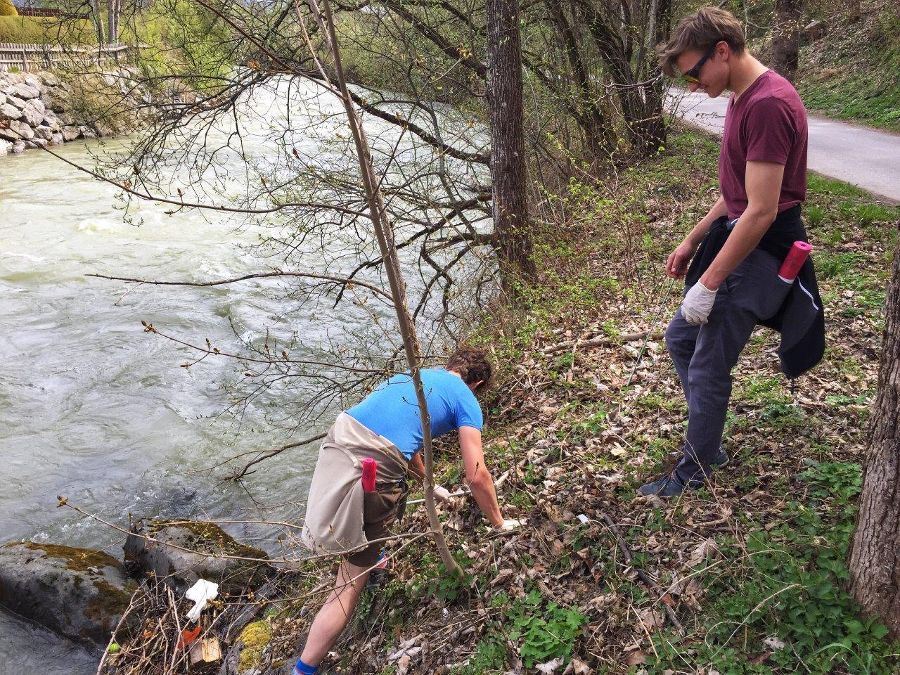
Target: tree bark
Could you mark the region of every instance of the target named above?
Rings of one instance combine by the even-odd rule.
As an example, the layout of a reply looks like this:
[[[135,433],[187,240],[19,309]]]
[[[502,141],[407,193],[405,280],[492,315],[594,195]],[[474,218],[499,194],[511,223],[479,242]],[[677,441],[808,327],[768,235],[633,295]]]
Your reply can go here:
[[[99,4],[99,0],[90,0],[91,14],[91,18],[94,25],[97,36],[99,46],[105,45],[105,34],[102,16]]]
[[[662,110],[661,82],[650,78],[643,82],[639,82],[631,62],[632,47],[622,36],[628,31],[620,29],[603,13],[603,9],[586,0],[576,0],[585,20],[586,27],[605,65],[607,73],[613,82],[631,142],[640,153],[652,152],[665,143],[666,132]],[[655,26],[659,26],[668,14],[669,4],[667,0],[657,4],[653,10],[656,16]]]
[[[517,276],[532,280],[537,272],[532,256],[532,243],[529,231],[527,197],[527,173],[524,148],[522,70],[518,0],[487,0],[486,7],[487,28],[487,103],[489,114],[491,141],[491,165],[494,229],[503,280],[509,289],[510,282]]]
[[[578,88],[578,95],[574,110],[574,115],[584,133],[588,151],[594,155],[606,154],[614,145],[614,139],[608,124],[597,103],[598,96],[593,92],[590,75],[582,57],[577,35],[565,14],[562,4],[557,0],[545,0],[545,6],[560,38]]]
[[[118,41],[118,35],[119,19],[121,12],[121,0],[108,0],[108,19],[107,23],[108,29],[108,43],[112,45],[116,44]]]
[[[787,79],[793,81],[798,66],[802,10],[802,0],[775,0],[775,21],[772,44],[773,54],[773,69]]]
[[[878,617],[889,629],[893,638],[900,638],[900,243],[898,243],[885,308],[885,327],[879,373],[878,393],[872,412],[863,488],[850,557],[851,593],[867,615]]]

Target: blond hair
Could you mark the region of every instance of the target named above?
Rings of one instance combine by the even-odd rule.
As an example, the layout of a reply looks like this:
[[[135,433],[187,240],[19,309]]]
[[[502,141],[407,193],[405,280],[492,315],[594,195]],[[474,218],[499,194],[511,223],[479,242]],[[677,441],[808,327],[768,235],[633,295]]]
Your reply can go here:
[[[704,7],[694,13],[682,18],[668,41],[657,46],[657,52],[661,69],[668,76],[675,76],[677,69],[676,62],[679,56],[689,50],[705,51],[720,41],[725,41],[736,55],[744,51],[746,43],[742,25],[731,12],[715,7]]]

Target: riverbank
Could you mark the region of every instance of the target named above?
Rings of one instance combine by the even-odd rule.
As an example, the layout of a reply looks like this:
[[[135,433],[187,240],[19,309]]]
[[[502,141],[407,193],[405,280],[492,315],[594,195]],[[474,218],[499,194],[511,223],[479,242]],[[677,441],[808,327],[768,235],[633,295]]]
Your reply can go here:
[[[0,156],[20,153],[26,150],[59,145],[75,140],[110,136],[134,129],[139,123],[138,109],[151,102],[150,96],[140,87],[133,87],[134,73],[125,67],[107,72],[74,76],[46,71],[31,73],[0,72]]]
[[[541,281],[525,293],[523,307],[497,308],[473,340],[492,349],[500,374],[487,403],[486,459],[496,478],[504,516],[527,518],[527,526],[509,535],[489,530],[470,499],[440,509],[451,547],[467,574],[461,583],[447,577],[431,544],[396,540],[388,582],[366,593],[351,626],[326,664],[330,672],[389,673],[592,672],[759,672],[895,672],[900,665],[900,646],[886,642],[882,625],[860,619],[844,590],[845,558],[860,486],[868,406],[876,390],[886,277],[897,243],[900,208],[884,206],[853,187],[811,176],[806,215],[826,309],[828,340],[825,360],[791,389],[777,369],[777,336],[761,329],[752,339],[737,368],[725,447],[732,459],[708,487],[671,502],[633,497],[636,487],[674,461],[681,444],[686,407],[660,335],[678,303],[681,289],[660,274],[665,256],[703,212],[714,191],[717,143],[699,132],[676,131],[663,154],[595,186],[572,181],[562,193],[548,196],[544,236],[537,250]],[[277,673],[291,660],[333,575],[332,563],[308,562],[299,567],[275,596],[253,605],[259,616],[242,633],[245,649],[236,672]],[[437,481],[451,489],[461,487],[461,472],[449,443],[439,455]],[[147,654],[141,637],[123,645],[110,673]],[[408,536],[428,529],[423,511],[411,509],[400,530]]]

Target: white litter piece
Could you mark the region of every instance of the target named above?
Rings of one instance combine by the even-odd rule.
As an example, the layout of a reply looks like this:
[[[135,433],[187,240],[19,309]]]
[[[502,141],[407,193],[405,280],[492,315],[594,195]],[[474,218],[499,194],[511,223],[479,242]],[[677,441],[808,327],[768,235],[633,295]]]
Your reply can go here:
[[[203,579],[199,579],[185,594],[186,598],[195,602],[194,607],[189,610],[187,614],[187,619],[192,622],[197,620],[208,602],[218,596],[218,584]]]
[[[577,518],[580,522],[582,524],[586,524],[591,520],[584,514],[578,514]]]
[[[774,651],[782,650],[786,647],[786,643],[780,639],[776,636],[772,636],[764,639],[763,644],[770,649]]]

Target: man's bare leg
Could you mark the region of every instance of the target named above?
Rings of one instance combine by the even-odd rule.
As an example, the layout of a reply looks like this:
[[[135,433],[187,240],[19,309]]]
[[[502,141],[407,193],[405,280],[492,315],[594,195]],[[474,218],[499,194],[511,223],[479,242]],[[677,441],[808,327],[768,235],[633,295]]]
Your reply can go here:
[[[366,584],[370,573],[369,568],[356,566],[344,560],[339,569],[335,587],[317,614],[311,626],[301,657],[302,662],[316,667],[322,660],[348,624],[358,603],[360,595]]]

